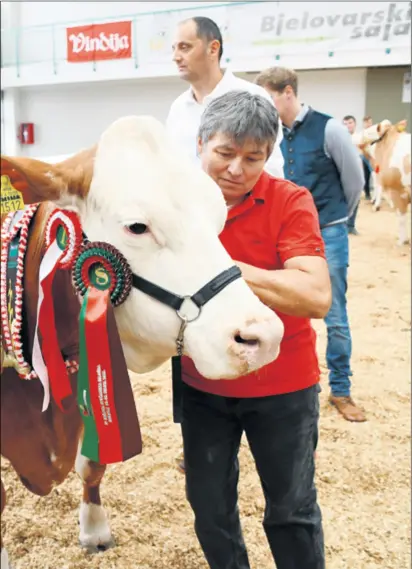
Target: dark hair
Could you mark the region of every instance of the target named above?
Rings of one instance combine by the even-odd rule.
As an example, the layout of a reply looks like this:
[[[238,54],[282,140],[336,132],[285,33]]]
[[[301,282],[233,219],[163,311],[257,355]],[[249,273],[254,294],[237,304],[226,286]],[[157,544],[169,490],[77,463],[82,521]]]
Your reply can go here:
[[[372,120],[372,117],[368,115],[364,117],[363,120],[363,121],[367,121]]]
[[[209,18],[200,16],[197,16],[190,19],[196,24],[197,32],[197,37],[208,42],[215,40],[219,41],[220,45],[218,59],[220,62],[223,52],[223,40],[221,32],[218,26],[214,21]]]
[[[352,115],[347,115],[343,117],[343,121],[353,120],[356,124],[356,118]]]

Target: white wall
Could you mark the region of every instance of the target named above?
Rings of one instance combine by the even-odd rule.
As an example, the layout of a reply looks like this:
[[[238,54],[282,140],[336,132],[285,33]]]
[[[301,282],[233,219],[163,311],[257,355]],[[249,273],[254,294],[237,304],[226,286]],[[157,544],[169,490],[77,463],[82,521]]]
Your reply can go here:
[[[21,154],[33,157],[45,157],[73,153],[96,142],[101,133],[108,125],[119,117],[134,114],[151,114],[164,122],[171,102],[182,92],[185,86],[180,79],[156,79],[133,81],[70,85],[63,86],[59,85],[41,88],[21,89],[20,106],[20,122],[33,122],[35,126],[35,144],[21,147]]]
[[[22,89],[20,95],[21,122],[34,122],[36,144],[22,147],[22,153],[34,157],[45,157],[73,153],[96,142],[102,130],[117,118],[130,114],[151,114],[164,122],[171,102],[188,86],[177,78],[72,85]],[[366,83],[366,71],[362,69],[305,71],[299,74],[301,100],[308,104],[339,119],[346,114],[354,114],[360,121],[364,115]],[[252,75],[245,75],[247,79],[252,79]]]

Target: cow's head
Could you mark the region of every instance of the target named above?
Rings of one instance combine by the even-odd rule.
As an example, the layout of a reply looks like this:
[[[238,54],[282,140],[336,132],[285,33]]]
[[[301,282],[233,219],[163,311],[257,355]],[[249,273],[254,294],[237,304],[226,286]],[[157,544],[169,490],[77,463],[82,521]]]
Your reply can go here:
[[[362,140],[359,145],[361,149],[364,148],[372,143],[375,143],[379,141],[384,139],[389,132],[395,134],[405,132],[407,127],[407,121],[403,120],[393,124],[388,120],[386,119],[364,130],[362,134]]]
[[[15,188],[21,191],[26,204],[47,200],[54,201],[58,207],[78,211],[89,240],[110,242],[126,257],[134,273],[179,295],[191,295],[233,263],[217,237],[224,226],[227,211],[220,189],[208,176],[179,152],[169,140],[161,123],[150,117],[125,117],[114,122],[102,135],[97,146],[54,165],[27,158],[2,158],[2,174],[7,174]],[[236,279],[204,306],[199,318],[187,326],[184,339],[185,353],[192,358],[200,373],[210,378],[235,377],[249,372],[276,359],[283,334],[283,326],[279,318],[258,300],[242,279]],[[133,288],[130,296],[115,312],[129,369],[138,372],[149,371],[174,355],[180,323],[175,311],[140,291]]]

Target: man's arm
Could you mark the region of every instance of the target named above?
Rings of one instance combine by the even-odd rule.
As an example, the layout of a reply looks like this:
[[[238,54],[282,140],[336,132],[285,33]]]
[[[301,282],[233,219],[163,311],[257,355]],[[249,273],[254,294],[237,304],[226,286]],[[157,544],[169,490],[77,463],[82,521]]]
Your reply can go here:
[[[237,263],[242,272],[244,278],[250,287],[261,300],[270,307],[288,315],[309,318],[324,318],[331,306],[331,286],[327,263],[325,259],[324,244],[320,231],[318,215],[313,198],[309,191],[304,188],[297,188],[290,184],[293,188],[284,204],[273,201],[273,206],[277,211],[271,212],[271,216],[282,215],[283,220],[279,233],[273,235],[273,241],[276,248],[276,252],[283,266],[281,270],[268,270],[259,268],[243,263]]]
[[[365,183],[363,169],[359,154],[352,142],[351,137],[346,128],[335,119],[331,119],[326,123],[325,134],[325,151],[334,161],[339,172],[341,181],[348,207],[349,218],[353,213],[358,203]]]
[[[258,268],[242,263],[237,263],[242,272],[243,277],[252,290],[264,304],[285,314],[293,316],[309,318],[324,318],[328,312],[331,304],[331,288],[328,267],[325,259],[321,257],[310,256],[292,257],[285,262],[284,269],[272,271]]]

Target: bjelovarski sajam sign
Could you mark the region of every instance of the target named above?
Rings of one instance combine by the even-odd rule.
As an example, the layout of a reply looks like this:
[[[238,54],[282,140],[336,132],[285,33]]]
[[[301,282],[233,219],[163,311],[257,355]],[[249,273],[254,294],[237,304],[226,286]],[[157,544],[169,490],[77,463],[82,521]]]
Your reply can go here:
[[[67,38],[67,60],[70,62],[85,62],[128,58],[132,57],[131,21],[123,21],[100,24],[94,24],[67,28],[66,32]]]
[[[329,52],[361,54],[379,49],[383,55],[386,48],[395,48],[410,49],[411,17],[411,2],[349,2],[259,2],[252,4],[239,4],[226,8],[230,15],[228,33],[230,39],[226,41],[225,55],[231,57],[231,63],[276,55],[295,56],[311,54],[315,57]]]
[[[332,34],[336,30],[342,30],[342,35],[352,40],[364,37],[379,38],[382,42],[387,42],[395,36],[410,36],[411,8],[408,2],[393,2],[385,7],[386,3],[378,2],[368,6],[367,11],[360,11],[358,7],[348,6],[354,2],[341,3],[342,8],[328,14],[328,6],[325,7],[323,13],[311,13],[307,10],[296,15],[281,13],[277,15],[266,15],[261,18],[261,33],[271,32],[280,37],[288,30],[296,30],[302,33],[309,29],[321,30],[325,34]]]

